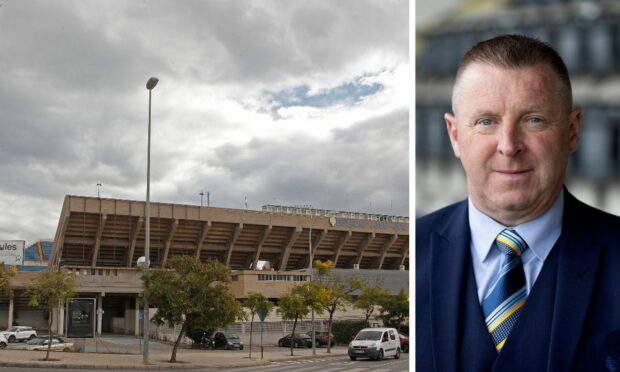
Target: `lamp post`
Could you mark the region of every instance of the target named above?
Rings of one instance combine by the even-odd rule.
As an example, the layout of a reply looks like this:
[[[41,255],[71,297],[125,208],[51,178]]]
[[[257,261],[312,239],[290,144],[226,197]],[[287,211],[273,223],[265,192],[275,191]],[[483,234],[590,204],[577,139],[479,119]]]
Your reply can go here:
[[[312,343],[312,355],[316,355],[316,341],[315,322],[314,305],[311,311],[311,321]],[[313,258],[312,249],[312,223],[309,229],[309,262],[310,274],[311,274],[310,278],[310,282],[312,283],[313,277],[313,269],[312,256]],[[312,216],[311,219],[312,222]]]
[[[151,96],[152,90],[157,84],[159,80],[155,77],[151,77],[146,83],[146,87],[149,91],[148,122],[147,156],[147,172],[145,220],[146,220],[145,233],[145,245],[144,252],[145,260],[143,268],[144,273],[148,273],[150,264],[150,158],[151,136]],[[149,307],[147,298],[144,295],[143,326],[143,340],[144,344],[143,351],[143,363],[148,365],[149,347]]]

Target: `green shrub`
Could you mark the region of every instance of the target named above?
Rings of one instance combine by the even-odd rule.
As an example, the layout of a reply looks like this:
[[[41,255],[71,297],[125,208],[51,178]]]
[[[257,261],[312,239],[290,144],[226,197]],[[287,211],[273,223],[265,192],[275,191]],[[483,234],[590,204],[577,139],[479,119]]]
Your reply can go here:
[[[332,328],[332,332],[335,338],[335,342],[338,344],[348,344],[357,334],[361,329],[366,328],[366,323],[362,320],[337,320],[333,321]]]

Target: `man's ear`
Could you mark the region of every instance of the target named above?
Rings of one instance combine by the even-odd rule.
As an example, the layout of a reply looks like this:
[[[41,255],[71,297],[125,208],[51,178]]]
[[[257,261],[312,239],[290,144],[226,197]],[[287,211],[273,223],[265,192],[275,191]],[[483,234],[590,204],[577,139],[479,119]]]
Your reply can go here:
[[[445,113],[444,118],[446,125],[446,127],[454,153],[457,158],[460,158],[460,154],[458,142],[458,133],[455,116],[449,113]]]
[[[571,154],[576,151],[579,142],[582,119],[582,111],[580,107],[575,107],[572,111],[569,116],[569,150]]]

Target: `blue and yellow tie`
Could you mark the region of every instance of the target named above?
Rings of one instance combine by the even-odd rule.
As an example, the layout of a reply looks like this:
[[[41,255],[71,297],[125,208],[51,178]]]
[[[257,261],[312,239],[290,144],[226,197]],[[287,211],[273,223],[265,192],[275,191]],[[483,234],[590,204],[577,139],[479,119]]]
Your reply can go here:
[[[489,292],[482,302],[482,306],[487,328],[494,342],[498,353],[502,349],[511,331],[521,312],[527,296],[525,276],[520,256],[528,247],[524,240],[514,230],[504,229],[497,237],[494,244],[501,252],[505,256],[500,271]]]

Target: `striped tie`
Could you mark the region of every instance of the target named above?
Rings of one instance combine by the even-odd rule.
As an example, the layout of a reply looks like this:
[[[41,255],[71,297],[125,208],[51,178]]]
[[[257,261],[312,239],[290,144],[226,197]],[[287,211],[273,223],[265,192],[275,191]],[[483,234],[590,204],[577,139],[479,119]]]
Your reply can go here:
[[[499,273],[486,297],[482,302],[482,306],[487,328],[494,342],[498,353],[502,349],[513,326],[521,313],[527,294],[525,276],[520,256],[528,247],[525,241],[514,230],[504,229],[497,237],[494,244],[505,257]]]

